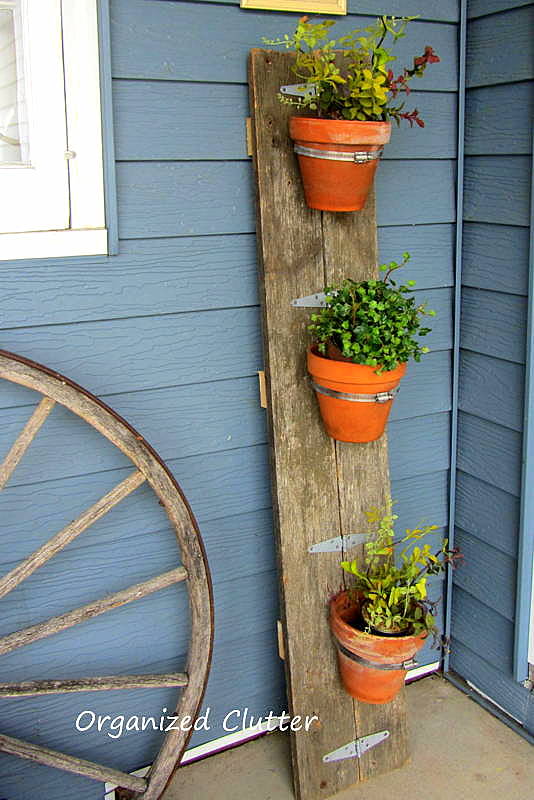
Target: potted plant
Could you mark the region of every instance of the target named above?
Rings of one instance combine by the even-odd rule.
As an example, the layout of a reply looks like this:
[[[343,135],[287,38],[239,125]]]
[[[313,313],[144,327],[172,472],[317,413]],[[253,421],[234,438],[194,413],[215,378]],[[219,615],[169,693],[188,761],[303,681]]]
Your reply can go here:
[[[406,370],[406,362],[412,357],[416,362],[430,349],[422,346],[416,337],[426,335],[431,329],[420,325],[422,315],[435,315],[434,311],[426,309],[426,304],[417,305],[412,293],[414,281],[398,286],[390,275],[408,262],[410,254],[404,252],[401,264],[393,261],[378,268],[385,273],[384,278],[357,282],[347,278],[340,285],[327,287],[325,291],[325,306],[317,313],[311,314],[311,323],[308,328],[315,342],[308,348],[307,363],[326,431],[333,439],[349,442],[366,442],[378,439],[383,433],[399,383]]]
[[[390,49],[405,35],[406,25],[416,17],[397,17],[382,15],[374,24],[363,29],[355,29],[338,39],[330,39],[330,29],[335,21],[310,22],[306,15],[300,19],[293,35],[275,40],[262,39],[268,45],[282,45],[296,53],[293,71],[303,86],[296,86],[297,99],[281,93],[279,97],[281,101],[309,110],[315,116],[293,116],[290,120],[290,135],[295,144],[308,207],[330,211],[352,211],[363,209],[384,146],[390,139],[392,118],[398,123],[403,119],[424,128],[424,124],[417,109],[407,112],[397,98],[400,92],[410,93],[409,80],[422,76],[428,64],[441,61],[430,46],[426,46],[422,55],[414,58],[412,68],[405,68],[396,78],[389,65],[395,58]]]
[[[461,555],[457,548],[449,551],[447,539],[443,539],[435,551],[428,542],[421,546],[414,543],[437,530],[437,525],[426,525],[406,530],[405,536],[395,539],[394,526],[397,515],[392,513],[390,500],[382,513],[376,507],[365,513],[374,532],[364,546],[364,556],[360,563],[356,560],[340,562],[343,569],[356,578],[354,585],[333,597],[330,602],[330,625],[337,647],[340,673],[345,689],[351,696],[368,703],[381,704],[393,699],[404,683],[405,672],[417,651],[422,647],[429,633],[440,643],[435,620],[436,601],[430,600],[427,594],[427,578],[444,571],[448,563],[455,565]],[[395,559],[395,548],[402,548]]]

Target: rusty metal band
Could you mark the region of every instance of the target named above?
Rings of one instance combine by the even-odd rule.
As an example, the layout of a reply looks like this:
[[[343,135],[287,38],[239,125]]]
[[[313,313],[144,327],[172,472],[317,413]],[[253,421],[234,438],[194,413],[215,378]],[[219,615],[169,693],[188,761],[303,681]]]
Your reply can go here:
[[[336,645],[340,652],[347,657],[355,662],[373,669],[388,671],[392,671],[407,670],[413,667],[417,666],[418,662],[414,659],[395,664],[387,664],[372,662],[361,657],[346,648],[336,639]]]
[[[314,158],[328,160],[349,162],[358,163],[365,163],[379,159],[384,151],[382,146],[378,150],[372,151],[360,151],[352,152],[344,151],[322,150],[313,148],[309,148],[299,144],[294,144],[294,150],[296,154]]]
[[[381,403],[392,401],[399,390],[399,386],[392,390],[370,394],[359,394],[347,393],[333,390],[311,381],[312,385],[316,392],[337,399],[345,400],[350,402]]]

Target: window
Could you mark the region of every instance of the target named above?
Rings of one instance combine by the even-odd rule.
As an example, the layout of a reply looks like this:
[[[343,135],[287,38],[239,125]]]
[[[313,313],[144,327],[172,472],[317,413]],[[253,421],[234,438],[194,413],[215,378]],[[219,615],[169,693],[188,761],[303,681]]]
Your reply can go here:
[[[0,184],[2,197],[0,219],[0,260],[107,253],[107,233],[105,224],[97,12],[97,0],[0,0]]]

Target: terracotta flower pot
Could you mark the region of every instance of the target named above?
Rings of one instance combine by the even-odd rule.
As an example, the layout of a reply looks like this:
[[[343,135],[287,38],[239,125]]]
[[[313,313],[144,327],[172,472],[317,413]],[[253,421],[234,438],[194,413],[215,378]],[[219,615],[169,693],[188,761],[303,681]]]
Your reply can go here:
[[[353,211],[362,209],[372,186],[381,151],[390,138],[391,124],[387,122],[332,120],[303,117],[291,117],[289,127],[291,137],[295,143],[307,205],[312,208],[329,211]],[[319,155],[320,151],[325,152],[324,156]]]
[[[406,363],[400,364],[396,369],[377,374],[374,367],[356,364],[348,361],[334,360],[320,356],[315,346],[311,346],[308,351],[307,362],[309,371],[319,404],[320,411],[326,431],[334,439],[347,442],[365,442],[377,440],[384,432],[393,401],[393,392],[397,387],[406,370]]]
[[[407,664],[424,644],[426,632],[416,635],[384,636],[367,633],[354,627],[360,619],[359,600],[354,598],[345,590],[330,601],[330,624],[337,646],[339,670],[344,687],[351,696],[361,701],[372,704],[381,704],[389,702],[396,696],[404,683]]]

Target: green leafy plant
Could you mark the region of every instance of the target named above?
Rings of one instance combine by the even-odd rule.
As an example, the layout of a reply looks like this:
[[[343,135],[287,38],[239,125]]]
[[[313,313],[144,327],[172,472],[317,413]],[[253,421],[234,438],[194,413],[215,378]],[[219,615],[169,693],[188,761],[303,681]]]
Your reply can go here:
[[[434,552],[429,542],[419,546],[413,544],[437,530],[437,525],[422,525],[413,529],[406,529],[404,536],[395,539],[394,526],[397,515],[392,512],[392,503],[389,499],[384,510],[373,507],[366,515],[372,530],[372,536],[363,547],[365,551],[362,565],[356,561],[342,561],[341,565],[345,571],[356,577],[356,581],[351,590],[359,595],[367,633],[374,629],[388,633],[393,632],[416,635],[426,631],[437,637],[435,614],[436,601],[430,600],[427,594],[427,580],[430,575],[436,575],[445,570],[448,563],[455,565],[462,556],[458,549],[448,550],[448,539],[443,539],[439,548]]]
[[[418,361],[430,349],[421,345],[416,336],[425,336],[432,329],[421,326],[421,315],[435,316],[435,311],[426,309],[426,304],[417,305],[412,293],[415,282],[411,280],[399,287],[390,275],[410,260],[410,253],[404,253],[402,263],[393,262],[379,266],[380,271],[385,272],[384,278],[357,282],[347,278],[339,285],[325,288],[326,305],[320,312],[312,314],[309,329],[320,353],[326,356],[329,343],[338,348],[344,357],[355,363],[377,367],[376,374],[393,369],[410,358]]]
[[[263,39],[264,43],[294,49],[296,56],[293,72],[303,83],[304,94],[299,101],[280,94],[279,98],[281,102],[307,108],[324,118],[369,121],[387,121],[391,118],[399,124],[401,119],[406,119],[409,123],[424,127],[424,121],[420,118],[418,110],[404,111],[404,103],[396,104],[395,100],[401,92],[410,93],[409,83],[413,78],[422,76],[428,64],[441,61],[431,46],[426,46],[422,55],[415,57],[411,68],[405,68],[396,78],[389,65],[397,59],[390,50],[405,34],[406,26],[417,17],[398,17],[381,15],[374,24],[362,29],[355,29],[338,39],[330,39],[330,29],[335,23],[330,20],[311,22],[306,15],[300,19],[294,33],[275,40]]]

